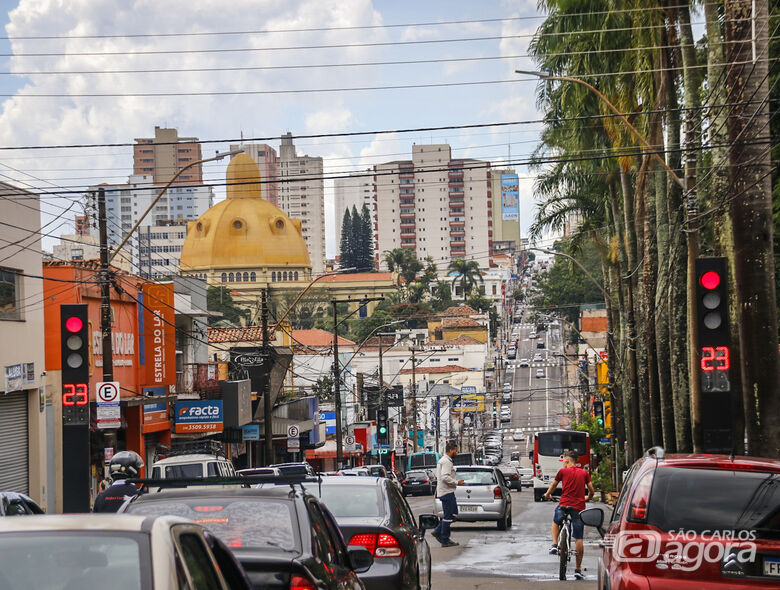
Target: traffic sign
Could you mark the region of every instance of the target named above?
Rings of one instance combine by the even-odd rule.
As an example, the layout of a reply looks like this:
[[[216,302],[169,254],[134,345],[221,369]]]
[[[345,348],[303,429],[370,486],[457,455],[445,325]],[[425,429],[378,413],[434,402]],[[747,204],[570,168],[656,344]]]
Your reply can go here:
[[[300,439],[298,438],[288,438],[287,441],[287,450],[290,451],[299,451],[300,449]]]
[[[296,425],[290,425],[287,430],[287,434],[288,438],[298,438],[299,436],[299,427]]]
[[[98,429],[117,429],[121,427],[121,416],[120,401],[121,397],[120,388],[120,384],[117,380],[110,382],[98,382],[96,385],[96,423]]]
[[[355,451],[355,445],[356,441],[355,437],[351,435],[347,435],[344,439],[344,443],[345,449],[346,451],[351,452]]]

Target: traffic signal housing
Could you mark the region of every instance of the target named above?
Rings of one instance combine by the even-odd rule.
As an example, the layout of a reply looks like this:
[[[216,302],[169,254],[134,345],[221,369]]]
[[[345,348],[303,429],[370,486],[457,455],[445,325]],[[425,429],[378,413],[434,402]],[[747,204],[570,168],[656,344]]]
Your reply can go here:
[[[63,412],[63,425],[89,424],[89,335],[87,311],[87,304],[68,304],[61,306],[61,377],[62,383],[61,396]]]
[[[598,425],[604,427],[605,423],[604,402],[600,400],[593,400],[593,415]]]
[[[377,425],[377,443],[383,445],[389,445],[389,437],[388,414],[388,409],[383,407],[377,409],[376,417]]]

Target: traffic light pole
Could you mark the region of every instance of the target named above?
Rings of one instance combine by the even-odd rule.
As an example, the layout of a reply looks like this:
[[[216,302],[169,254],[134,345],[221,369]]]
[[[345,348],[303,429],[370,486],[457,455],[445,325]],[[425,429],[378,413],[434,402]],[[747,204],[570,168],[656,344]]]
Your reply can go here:
[[[110,256],[107,234],[107,226],[105,192],[103,188],[98,189],[98,215],[100,250],[100,273],[101,307],[102,367],[103,382],[113,381],[113,358],[112,337],[110,295],[111,275],[109,263]]]

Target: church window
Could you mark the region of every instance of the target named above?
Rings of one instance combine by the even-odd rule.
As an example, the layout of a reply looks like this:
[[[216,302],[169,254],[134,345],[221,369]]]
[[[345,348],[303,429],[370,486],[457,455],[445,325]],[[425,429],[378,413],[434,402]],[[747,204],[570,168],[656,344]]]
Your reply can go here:
[[[243,280],[244,282],[248,282],[249,280],[249,274],[248,272],[244,272],[243,275]]]
[[[237,272],[239,273],[236,273],[236,282],[241,282],[242,278],[241,272]]]
[[[288,275],[287,271],[284,271],[283,274],[283,280],[286,281],[288,280],[287,273]]]
[[[226,282],[227,280],[227,273],[224,273],[224,271],[221,275],[221,280],[222,282]]]
[[[274,270],[272,273],[272,278],[271,276],[272,282],[274,282],[276,281],[276,273]]]
[[[298,273],[299,272],[295,271],[294,276],[294,280],[297,281],[298,281]]]
[[[256,271],[255,273],[254,271],[250,273],[250,280],[253,282],[257,281],[256,280]]]
[[[232,273],[229,273],[229,282],[234,282],[234,273],[230,272]]]

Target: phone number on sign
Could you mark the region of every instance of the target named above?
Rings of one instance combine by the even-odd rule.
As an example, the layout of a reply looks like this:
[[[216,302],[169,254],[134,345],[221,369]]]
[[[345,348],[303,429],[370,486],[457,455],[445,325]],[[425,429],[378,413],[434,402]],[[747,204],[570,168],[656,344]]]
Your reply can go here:
[[[181,424],[181,423],[176,425],[176,433],[193,432],[195,431],[200,432],[205,431],[220,432],[224,429],[222,423],[199,423]]]

